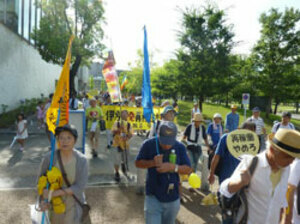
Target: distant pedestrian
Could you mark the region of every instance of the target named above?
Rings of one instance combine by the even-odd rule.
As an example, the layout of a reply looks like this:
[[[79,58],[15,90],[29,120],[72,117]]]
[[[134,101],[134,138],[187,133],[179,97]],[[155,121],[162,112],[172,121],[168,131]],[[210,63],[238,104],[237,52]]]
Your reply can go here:
[[[225,132],[229,132],[233,131],[237,129],[239,125],[239,114],[235,111],[237,111],[237,106],[235,105],[231,105],[231,108],[232,112],[231,112],[226,115],[225,126]]]
[[[201,157],[202,153],[202,145],[204,141],[206,143],[205,144],[210,151],[210,147],[208,142],[207,137],[206,131],[204,125],[201,124],[204,120],[201,114],[199,113],[195,113],[191,124],[188,125],[185,130],[182,140],[184,142],[187,138],[187,149],[192,166],[194,172],[198,171],[197,170],[199,159]]]
[[[17,141],[20,145],[20,151],[24,151],[25,140],[28,138],[27,123],[27,119],[26,121],[25,117],[23,113],[20,113],[17,117]]]
[[[280,128],[286,129],[290,129],[295,130],[295,129],[294,125],[290,122],[292,116],[290,112],[284,112],[282,113],[281,122],[278,122],[273,125],[272,132],[273,133],[275,134]]]
[[[208,162],[208,169],[210,169],[210,164],[213,157],[218,144],[221,138],[224,133],[223,127],[221,121],[222,123],[222,118],[221,114],[217,113],[215,113],[213,117],[213,122],[209,124],[208,128],[207,129],[207,134],[210,139],[211,139],[212,145],[210,145],[211,150],[208,150],[209,159]]]
[[[191,113],[191,119],[195,118],[194,117],[194,114],[197,113],[201,113],[201,111],[199,107],[198,108],[198,103],[196,102],[194,102],[193,107]]]
[[[186,175],[191,173],[190,162],[185,149],[184,145],[177,141],[176,142],[177,130],[176,126],[173,122],[165,121],[161,124],[159,131],[159,143],[157,146],[157,140],[154,138],[146,140],[141,147],[135,162],[136,167],[146,169],[148,168],[146,186],[146,194],[144,206],[145,218],[145,224],[175,224],[175,221],[180,208],[179,181],[180,181],[179,174]]]
[[[256,125],[256,134],[257,134],[259,138],[260,146],[259,152],[260,152],[266,149],[266,141],[265,136],[266,138],[266,132],[265,125],[263,120],[260,116],[260,108],[258,107],[254,107],[252,110],[252,117],[248,118],[247,121],[254,122]]]
[[[72,110],[78,110],[78,105],[79,101],[76,97],[76,93],[73,93],[71,99],[69,99],[69,108]]]
[[[36,113],[38,125],[38,129],[40,129],[44,127],[44,106],[42,101],[39,101],[37,106],[36,109]]]
[[[133,130],[130,123],[127,121],[128,117],[128,111],[126,110],[122,110],[121,113],[121,120],[115,122],[112,128],[112,132],[114,137],[113,140],[113,147],[111,150],[114,159],[115,179],[118,183],[120,180],[119,167],[121,166],[122,171],[125,176],[127,177],[127,173],[129,169],[128,165],[129,148],[130,150],[129,140],[132,138],[133,134]]]
[[[53,96],[54,94],[52,93],[48,95],[50,96],[49,97],[44,107],[44,116],[45,130],[49,143],[51,143],[51,133],[48,127],[47,120],[47,112],[51,105]]]
[[[86,117],[88,120],[88,130],[89,134],[90,146],[92,150],[92,154],[94,158],[97,157],[98,153],[97,152],[99,140],[100,130],[99,126],[99,122],[102,118],[103,117],[103,113],[100,107],[96,104],[97,102],[95,98],[91,98],[93,99],[90,99],[90,103],[91,107],[87,108],[86,111]]]

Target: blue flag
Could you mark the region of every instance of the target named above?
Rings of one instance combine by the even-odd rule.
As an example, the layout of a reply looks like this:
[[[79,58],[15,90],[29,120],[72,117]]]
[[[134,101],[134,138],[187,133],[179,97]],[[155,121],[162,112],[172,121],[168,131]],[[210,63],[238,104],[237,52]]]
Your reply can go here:
[[[147,34],[146,27],[144,27],[144,62],[143,77],[142,94],[142,98],[143,114],[147,122],[150,122],[151,120],[151,116],[153,112],[152,98],[151,94],[150,75],[149,57],[148,53],[147,40]]]

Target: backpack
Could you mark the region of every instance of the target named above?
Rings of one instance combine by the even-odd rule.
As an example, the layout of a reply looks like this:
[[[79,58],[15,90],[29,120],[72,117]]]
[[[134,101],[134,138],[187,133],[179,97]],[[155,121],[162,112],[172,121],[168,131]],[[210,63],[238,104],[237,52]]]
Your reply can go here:
[[[276,129],[276,133],[280,127],[281,123],[282,122],[279,122],[275,125],[277,125],[275,131]],[[288,125],[291,129],[292,127],[292,126],[289,122]]]
[[[247,198],[245,192],[245,191],[249,186],[249,185],[240,189],[232,198],[228,198],[220,193],[218,195],[219,204],[222,210],[223,215],[224,219],[231,218],[234,220],[233,224],[247,224],[248,216],[248,207]],[[252,160],[250,166],[249,164],[248,170],[252,178],[252,176],[256,168],[258,162],[258,158],[256,155]],[[240,219],[241,220],[237,220],[237,215],[240,208],[243,209],[243,213]]]

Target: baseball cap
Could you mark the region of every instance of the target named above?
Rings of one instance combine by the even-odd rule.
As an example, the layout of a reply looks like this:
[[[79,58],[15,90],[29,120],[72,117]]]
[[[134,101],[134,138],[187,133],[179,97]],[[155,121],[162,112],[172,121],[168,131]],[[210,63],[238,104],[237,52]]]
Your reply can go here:
[[[168,145],[174,145],[176,141],[177,131],[177,127],[173,122],[169,121],[162,121],[160,125],[159,132],[159,141],[161,144]]]
[[[252,112],[260,112],[260,108],[258,107],[254,107],[252,110]]]

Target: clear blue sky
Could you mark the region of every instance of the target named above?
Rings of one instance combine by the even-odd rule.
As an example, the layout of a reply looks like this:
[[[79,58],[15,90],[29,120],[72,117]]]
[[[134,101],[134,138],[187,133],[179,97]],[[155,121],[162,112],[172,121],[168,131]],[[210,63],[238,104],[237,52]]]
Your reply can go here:
[[[104,29],[105,31],[105,42],[108,47],[113,49],[117,64],[117,68],[128,68],[128,63],[134,63],[137,57],[137,50],[142,48],[143,44],[143,36],[142,27],[146,25],[148,33],[148,40],[149,50],[154,56],[153,60],[159,64],[163,64],[164,61],[174,57],[173,53],[179,46],[177,39],[177,33],[180,29],[181,14],[178,9],[183,9],[187,7],[200,7],[209,2],[215,5],[219,8],[225,10],[228,23],[233,24],[233,30],[235,34],[235,41],[240,43],[234,48],[233,53],[248,54],[253,46],[260,36],[260,25],[258,20],[261,13],[267,11],[273,7],[284,10],[284,8],[293,6],[295,8],[300,9],[300,0],[220,0],[212,1],[190,0],[104,0],[105,14],[107,24]]]

